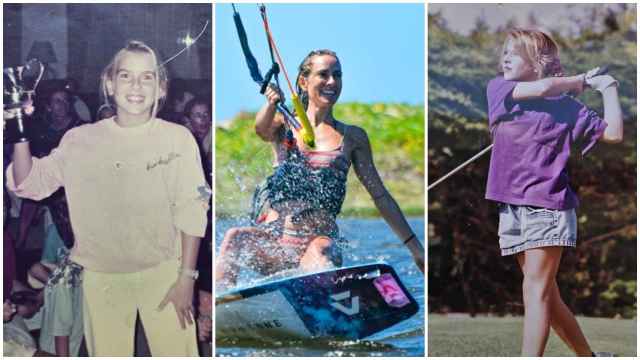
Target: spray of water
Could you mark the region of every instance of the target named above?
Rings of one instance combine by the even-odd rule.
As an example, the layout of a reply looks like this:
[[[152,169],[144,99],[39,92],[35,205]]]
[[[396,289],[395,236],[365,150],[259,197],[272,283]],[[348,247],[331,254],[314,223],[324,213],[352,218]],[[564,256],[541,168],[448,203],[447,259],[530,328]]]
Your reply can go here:
[[[291,157],[276,170],[271,176],[271,199],[277,204],[302,202],[311,204],[312,209],[323,202],[318,200],[330,198],[335,190],[332,186],[327,186],[326,182],[331,180],[315,175],[302,158]],[[293,251],[283,250],[282,245],[278,244],[279,231],[275,231],[273,235],[263,232],[251,238],[248,234],[246,239],[241,240],[245,244],[252,241],[257,246],[251,251],[254,246],[245,246],[243,250],[238,253],[234,254],[235,265],[241,268],[241,275],[238,279],[238,286],[252,285],[256,278],[260,278],[259,281],[272,280],[280,277],[297,275],[301,272],[297,269],[288,269],[265,278],[246,271],[256,267],[256,251],[278,259],[277,263],[285,263],[294,264],[298,263],[301,249]],[[224,202],[230,204],[237,204],[238,199],[246,199],[250,197],[249,191],[253,191],[256,179],[263,180],[269,174],[258,174],[264,170],[249,166],[233,160],[225,168],[227,179],[232,179],[236,191],[223,195]],[[279,217],[283,217],[295,214],[295,210],[291,209],[287,206],[278,206]],[[231,220],[235,224],[243,226],[249,223],[247,216],[237,216]],[[341,246],[344,254],[348,254],[343,243],[339,241],[337,246]],[[247,204],[245,213],[249,212],[249,205]],[[282,226],[281,223],[275,226]]]

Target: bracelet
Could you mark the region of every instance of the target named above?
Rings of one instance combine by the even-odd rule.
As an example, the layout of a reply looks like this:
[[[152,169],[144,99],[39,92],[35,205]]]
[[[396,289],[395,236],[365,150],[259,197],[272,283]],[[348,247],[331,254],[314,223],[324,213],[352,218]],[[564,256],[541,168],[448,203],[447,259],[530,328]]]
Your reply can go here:
[[[403,241],[403,244],[406,245],[413,239],[417,239],[416,235],[414,234],[411,235],[411,236]]]
[[[178,274],[181,275],[188,277],[194,280],[197,280],[199,276],[199,271],[185,268],[179,268],[178,270]]]

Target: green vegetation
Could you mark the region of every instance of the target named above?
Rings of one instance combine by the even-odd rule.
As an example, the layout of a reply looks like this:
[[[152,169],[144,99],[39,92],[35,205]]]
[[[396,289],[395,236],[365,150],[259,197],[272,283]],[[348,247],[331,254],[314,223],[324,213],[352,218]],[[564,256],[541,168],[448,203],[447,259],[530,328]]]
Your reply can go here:
[[[424,211],[424,107],[399,104],[376,104],[346,103],[336,105],[334,112],[336,118],[349,124],[359,126],[365,129],[369,136],[376,166],[385,184],[407,215],[422,216]],[[242,113],[225,126],[216,128],[216,217],[246,215],[250,208],[252,195],[256,185],[273,172],[272,165],[273,158],[271,146],[258,138],[253,129],[255,113]],[[379,216],[370,197],[353,172],[349,173],[347,195],[341,216]]]
[[[564,251],[558,279],[563,298],[575,312],[592,316],[618,316],[629,318],[636,317],[637,189],[636,184],[637,150],[636,57],[635,6],[620,5],[615,12],[594,13],[594,19],[582,19],[584,26],[578,34],[569,38],[555,32],[553,36],[561,48],[561,61],[567,74],[575,74],[608,63],[612,75],[620,82],[619,92],[625,119],[624,140],[623,144],[599,144],[584,159],[576,155],[569,165],[573,188],[579,195],[581,203],[578,209],[579,229],[578,248]],[[502,258],[499,253],[497,234],[497,210],[494,203],[484,200],[484,196],[489,158],[488,154],[429,192],[429,307],[431,311],[506,314],[520,312],[522,304],[521,287],[522,275],[513,257]],[[448,30],[444,21],[437,13],[429,16],[429,60],[428,118],[429,130],[428,169],[429,181],[433,182],[491,143],[487,127],[485,86],[497,73],[498,52],[504,40],[504,28],[492,33],[480,20],[470,36],[465,37]],[[601,95],[588,90],[578,98],[602,114]]]
[[[430,314],[428,320],[429,331],[428,344],[428,356],[464,356],[477,358],[482,357],[512,357],[519,356],[522,336],[522,317],[510,317],[500,318],[490,317],[446,316],[434,314]],[[619,357],[626,356],[631,357],[636,356],[636,320],[610,319],[579,317],[578,320],[591,346],[594,351],[613,352]],[[544,356],[575,356],[552,330]]]

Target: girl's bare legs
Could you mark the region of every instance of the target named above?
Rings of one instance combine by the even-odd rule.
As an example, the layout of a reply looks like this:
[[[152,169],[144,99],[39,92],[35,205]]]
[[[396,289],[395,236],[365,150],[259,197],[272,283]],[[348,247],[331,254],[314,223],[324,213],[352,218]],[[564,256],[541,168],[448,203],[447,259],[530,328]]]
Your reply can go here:
[[[554,296],[552,300],[551,313],[551,325],[554,330],[568,346],[570,348],[579,356],[592,356],[592,351],[574,315],[561,298],[557,284],[554,280]]]
[[[522,356],[543,356],[550,329],[551,313],[551,299],[553,292],[553,286],[562,252],[562,247],[545,247],[525,250],[523,269],[523,299],[525,310],[522,349]]]
[[[331,255],[334,244],[333,240],[326,236],[317,236],[311,240],[302,254],[295,260],[288,255],[278,251],[276,249],[285,245],[278,244],[278,239],[266,232],[255,227],[240,227],[228,229],[220,248],[220,252],[216,259],[216,287],[220,289],[228,288],[235,285],[241,264],[247,266],[263,274],[273,273],[291,266],[292,263],[297,263],[303,271],[315,271],[334,267],[334,262]],[[314,222],[295,225],[291,223],[291,219],[289,215],[285,221],[284,227],[294,231],[314,229],[321,226]]]
[[[558,286],[555,279],[562,252],[562,247],[546,247],[537,249],[531,249],[517,255],[517,259],[525,277],[523,284],[523,294],[525,305],[525,319],[522,350],[522,356],[542,356],[548,337],[550,325],[567,346],[580,356],[592,356],[591,350],[573,314],[561,298]]]
[[[229,229],[226,233],[220,248],[220,252],[216,258],[216,268],[215,275],[217,288],[222,289],[233,287],[236,283],[239,272],[240,261],[244,259],[243,263],[250,266],[260,272],[267,272],[269,268],[277,267],[279,262],[277,257],[270,256],[263,251],[262,247],[264,247],[266,242],[273,241],[272,237],[265,232],[254,227],[239,227]]]
[[[218,254],[216,258],[215,267],[215,271],[216,287],[221,288],[225,288],[232,287],[236,282],[238,271],[237,259],[242,249],[242,245],[239,239],[242,232],[242,228],[232,228],[226,232]]]

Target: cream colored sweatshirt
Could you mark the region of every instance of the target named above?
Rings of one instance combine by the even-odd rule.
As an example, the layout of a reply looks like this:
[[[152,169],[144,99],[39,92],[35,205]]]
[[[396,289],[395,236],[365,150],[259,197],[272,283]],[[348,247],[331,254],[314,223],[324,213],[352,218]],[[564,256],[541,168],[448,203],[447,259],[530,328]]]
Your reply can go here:
[[[209,206],[210,190],[205,181],[196,140],[185,127],[159,119],[153,119],[140,126],[123,129],[111,118],[71,129],[64,136],[59,146],[46,157],[33,159],[33,166],[28,176],[19,186],[15,186],[12,163],[7,170],[7,187],[21,197],[39,200],[48,196],[61,186],[65,188],[75,240],[71,255],[72,260],[93,271],[116,273],[137,272],[168,260],[180,258],[181,233],[199,237],[204,236],[207,221],[206,213]]]

